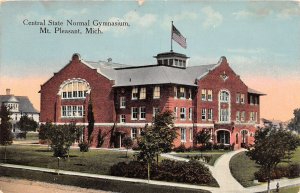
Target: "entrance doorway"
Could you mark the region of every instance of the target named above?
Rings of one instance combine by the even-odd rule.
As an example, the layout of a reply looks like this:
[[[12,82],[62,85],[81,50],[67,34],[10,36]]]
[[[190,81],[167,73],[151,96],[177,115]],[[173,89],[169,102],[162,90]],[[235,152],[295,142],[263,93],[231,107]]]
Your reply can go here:
[[[230,132],[226,130],[220,130],[218,131],[217,132],[217,143],[228,144],[230,144]]]
[[[248,131],[246,130],[242,130],[241,133],[242,140],[241,143],[241,147],[243,148],[247,147],[248,143]]]

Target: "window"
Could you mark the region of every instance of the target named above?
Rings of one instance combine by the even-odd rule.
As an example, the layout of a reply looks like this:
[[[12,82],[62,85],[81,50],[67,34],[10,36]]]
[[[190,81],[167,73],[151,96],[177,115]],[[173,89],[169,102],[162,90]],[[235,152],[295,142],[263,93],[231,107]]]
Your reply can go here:
[[[66,117],[67,115],[67,110],[66,106],[62,106],[62,117]]]
[[[136,107],[132,107],[131,112],[131,120],[137,120],[138,118],[138,108]]]
[[[245,95],[243,94],[242,93],[240,97],[240,101],[243,105],[245,102]]]
[[[131,137],[132,139],[136,139],[137,135],[137,128],[131,128]]]
[[[186,97],[185,94],[185,88],[184,87],[180,87],[180,90],[179,97],[182,99]]]
[[[174,116],[176,120],[178,116],[178,107],[174,107]]]
[[[192,120],[193,114],[193,109],[191,108],[189,108],[189,120]]]
[[[155,107],[153,107],[153,117],[155,117],[159,112],[159,108]]]
[[[201,97],[202,101],[206,101],[206,89],[202,89],[202,92]]]
[[[140,120],[145,120],[146,116],[146,108],[144,107],[140,107]]]
[[[250,105],[253,105],[254,103],[254,99],[252,95],[250,95]]]
[[[220,101],[223,102],[227,102],[225,103],[229,102],[229,93],[226,91],[221,91],[220,96]]]
[[[207,90],[207,99],[208,101],[212,101],[212,90]]]
[[[189,134],[190,138],[191,143],[193,140],[193,128],[190,128],[189,132],[190,136]]]
[[[77,106],[72,106],[72,116],[75,116],[73,117],[77,116]]]
[[[134,87],[132,89],[132,100],[136,100],[138,97],[138,88]]]
[[[84,111],[83,106],[79,105],[70,105],[66,106],[62,106],[62,111],[61,113],[62,117],[83,117],[84,115]]]
[[[186,108],[182,107],[181,109],[180,107],[180,118],[181,120],[185,120],[186,118]]]
[[[201,113],[202,111],[201,116],[201,118],[204,122],[206,119],[206,109],[202,109]]]
[[[241,97],[240,93],[237,93],[236,96],[236,103],[240,103],[240,95]]]
[[[174,88],[174,98],[177,98],[178,97],[178,93],[176,85]]]
[[[228,109],[221,109],[220,112],[220,120],[221,122],[225,122],[229,121],[229,113]]]
[[[155,86],[154,88],[154,92],[153,97],[155,99],[160,98],[160,87],[159,86]]]
[[[120,108],[126,108],[126,97],[120,97]]]
[[[70,99],[85,98],[87,94],[90,89],[88,84],[85,80],[79,79],[80,80],[75,79],[77,80],[72,80],[67,82],[62,85],[60,91],[62,95],[62,99]]]
[[[242,111],[241,114],[241,121],[244,122],[245,120],[245,111]]]
[[[254,117],[254,112],[250,112],[250,121],[254,121],[255,120]]]
[[[144,87],[143,86],[140,90],[140,99],[146,99],[146,88]]]
[[[258,105],[258,97],[257,95],[254,99],[254,104],[257,105]]]
[[[120,123],[125,123],[126,121],[126,117],[123,113],[121,116],[120,114]]]
[[[190,88],[188,91],[188,96],[187,97],[188,99],[192,99],[192,90]]]
[[[207,119],[210,121],[212,121],[213,114],[212,109],[208,109],[208,115]]]
[[[257,122],[258,117],[258,113],[256,111],[255,113],[255,121]]]
[[[236,121],[240,121],[240,111],[237,111],[236,114]]]
[[[78,112],[78,116],[81,117],[84,115],[83,106],[77,106]]]
[[[186,142],[186,129],[185,128],[181,128],[181,142]]]

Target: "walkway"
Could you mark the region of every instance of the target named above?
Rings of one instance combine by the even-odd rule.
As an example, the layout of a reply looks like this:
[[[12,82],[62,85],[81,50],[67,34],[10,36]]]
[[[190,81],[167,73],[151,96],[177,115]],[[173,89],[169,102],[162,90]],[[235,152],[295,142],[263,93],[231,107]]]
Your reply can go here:
[[[157,185],[173,187],[177,187],[202,190],[207,190],[213,192],[218,189],[218,188],[206,186],[202,186],[186,184],[169,182],[150,180],[150,181],[142,179],[130,178],[113,176],[105,175],[94,174],[78,172],[62,170],[59,170],[59,174],[71,175],[76,176],[88,177],[95,178],[111,180],[123,181],[130,182],[140,183]],[[28,166],[21,165],[7,164],[1,164],[0,162],[0,166],[3,167],[13,168],[24,169],[29,170],[46,172],[51,173],[57,173],[57,170],[55,169],[44,168]]]
[[[227,153],[223,154],[222,156],[218,158],[214,165],[215,166],[211,166],[206,164],[207,166],[210,170],[213,176],[219,184],[220,188],[212,190],[213,193],[249,193],[266,191],[267,185],[266,183],[261,184],[253,187],[245,188],[233,177],[230,171],[229,164],[231,158],[235,155],[243,151],[247,151],[244,149],[239,149],[241,150],[234,151]],[[300,178],[295,178],[297,179],[283,179],[273,180],[270,185],[271,189],[277,188],[276,187],[277,182],[279,182],[281,188],[282,187],[288,186],[299,185],[300,187]],[[175,155],[169,154],[163,154],[160,156],[167,158],[176,160],[181,161],[188,161],[188,159],[174,156]]]

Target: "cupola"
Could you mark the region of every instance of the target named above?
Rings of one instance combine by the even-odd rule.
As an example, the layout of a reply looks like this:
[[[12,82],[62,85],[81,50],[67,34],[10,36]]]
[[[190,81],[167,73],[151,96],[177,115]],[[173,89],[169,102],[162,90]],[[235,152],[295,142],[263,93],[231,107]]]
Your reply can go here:
[[[157,65],[169,66],[182,68],[186,68],[188,59],[189,57],[186,56],[186,55],[174,52],[171,51],[171,52],[160,53],[153,57],[157,59]]]

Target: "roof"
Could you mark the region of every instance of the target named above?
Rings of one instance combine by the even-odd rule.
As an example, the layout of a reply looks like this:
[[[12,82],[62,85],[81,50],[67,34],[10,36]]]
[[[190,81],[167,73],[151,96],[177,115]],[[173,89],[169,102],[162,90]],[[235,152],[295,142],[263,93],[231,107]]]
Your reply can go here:
[[[186,58],[190,58],[188,57],[184,54],[173,52],[166,52],[162,53],[156,54],[158,55],[153,57],[155,58],[168,57],[174,57],[175,56],[176,57],[188,59]]]
[[[248,87],[248,93],[250,93],[260,95],[267,95],[261,92]]]
[[[175,67],[155,65],[139,66],[134,66],[115,64],[109,64],[109,62],[93,62],[87,61],[85,62],[97,69],[99,73],[105,76],[111,80],[115,80],[115,84],[114,87],[129,86],[147,85],[160,84],[178,84],[183,85],[196,86],[196,79],[201,76],[207,73],[209,70],[214,68],[217,64],[187,67],[186,69]],[[120,68],[118,67],[123,66]]]
[[[0,95],[0,103],[2,104],[4,102],[18,102],[19,104],[19,112],[30,113],[39,113],[33,106],[33,105],[27,96],[22,96],[6,95]],[[18,101],[13,100],[11,100],[15,98]]]

